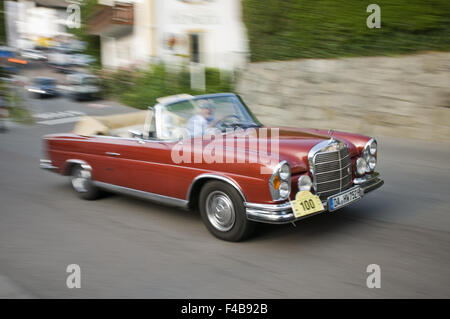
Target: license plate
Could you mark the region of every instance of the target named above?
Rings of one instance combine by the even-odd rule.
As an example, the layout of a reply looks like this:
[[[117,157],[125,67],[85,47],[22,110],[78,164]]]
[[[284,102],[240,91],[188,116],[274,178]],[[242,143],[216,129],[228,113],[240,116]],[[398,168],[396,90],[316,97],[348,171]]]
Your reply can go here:
[[[298,218],[324,210],[324,208],[320,199],[319,196],[314,195],[308,191],[302,191],[297,193],[294,201],[291,201],[291,206],[293,210],[295,218]]]
[[[361,190],[359,186],[357,186],[345,192],[332,196],[328,198],[328,206],[330,211],[332,211],[347,205],[348,204],[353,202],[361,198]]]

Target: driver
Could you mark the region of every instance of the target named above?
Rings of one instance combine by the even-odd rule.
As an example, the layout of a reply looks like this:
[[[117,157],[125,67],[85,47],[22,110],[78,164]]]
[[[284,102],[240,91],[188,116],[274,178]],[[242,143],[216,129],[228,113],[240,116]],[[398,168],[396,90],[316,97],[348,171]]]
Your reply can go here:
[[[199,100],[198,105],[200,109],[200,114],[196,114],[191,117],[188,122],[187,127],[191,136],[201,136],[205,134],[207,129],[214,126],[217,122],[214,117],[215,104],[208,100]]]

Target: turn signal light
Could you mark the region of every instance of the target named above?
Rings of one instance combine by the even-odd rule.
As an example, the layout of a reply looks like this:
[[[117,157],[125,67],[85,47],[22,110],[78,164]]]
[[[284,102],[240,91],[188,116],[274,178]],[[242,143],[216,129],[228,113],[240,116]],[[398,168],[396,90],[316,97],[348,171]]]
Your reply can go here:
[[[281,182],[279,177],[278,175],[276,176],[275,177],[273,181],[273,187],[277,190],[279,189]]]

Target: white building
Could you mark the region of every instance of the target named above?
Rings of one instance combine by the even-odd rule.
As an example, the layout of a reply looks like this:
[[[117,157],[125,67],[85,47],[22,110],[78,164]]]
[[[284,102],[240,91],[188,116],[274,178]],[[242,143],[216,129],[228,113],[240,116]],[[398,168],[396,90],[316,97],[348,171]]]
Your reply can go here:
[[[59,0],[37,0],[33,1],[21,0],[16,1],[5,1],[5,6],[7,25],[8,45],[14,47],[23,49],[39,43],[39,39],[49,39],[66,34],[66,13],[65,8],[67,4],[63,1]]]
[[[142,66],[156,60],[161,60],[171,64],[178,63],[198,62],[207,66],[223,69],[232,69],[242,67],[247,62],[248,50],[246,31],[241,18],[241,7],[240,0],[141,0],[127,1],[99,0],[102,7],[89,22],[89,28],[92,33],[100,35],[101,40],[102,62],[105,67],[114,68],[133,65]]]
[[[114,68],[145,64],[150,61],[152,36],[151,31],[151,16],[152,0],[131,1],[98,0],[101,6],[88,22],[88,29],[90,33],[100,36],[101,54],[102,65],[107,68]]]

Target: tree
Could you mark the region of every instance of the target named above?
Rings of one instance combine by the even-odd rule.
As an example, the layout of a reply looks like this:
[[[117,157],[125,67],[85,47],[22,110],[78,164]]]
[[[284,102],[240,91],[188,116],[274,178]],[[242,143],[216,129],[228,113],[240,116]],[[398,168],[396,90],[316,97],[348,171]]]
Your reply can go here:
[[[5,45],[6,43],[6,28],[5,9],[5,4],[4,6],[5,1],[0,1],[0,44]]]

